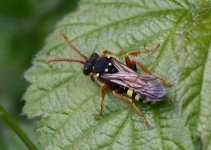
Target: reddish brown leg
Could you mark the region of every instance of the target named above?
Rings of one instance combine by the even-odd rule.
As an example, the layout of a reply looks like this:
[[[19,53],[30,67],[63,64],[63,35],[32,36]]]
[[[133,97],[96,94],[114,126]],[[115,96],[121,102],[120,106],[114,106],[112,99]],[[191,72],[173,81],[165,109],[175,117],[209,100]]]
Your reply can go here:
[[[100,93],[102,100],[101,98],[100,111],[99,113],[96,113],[96,118],[98,119],[102,113],[103,111],[104,103],[105,91],[104,93],[105,88],[109,88],[109,85],[105,83],[102,83],[100,89]]]
[[[107,50],[104,50],[101,55],[102,56],[109,56],[107,55],[117,56],[121,55],[122,51],[121,49],[118,53],[114,53]]]
[[[134,104],[132,100],[126,97],[119,94],[117,90],[113,90],[115,91],[112,91],[113,95],[117,98],[127,103],[131,106],[132,106],[132,107],[136,113],[140,118],[144,124],[145,126],[149,127],[149,123],[145,117],[143,115],[139,108]]]
[[[130,60],[129,55],[136,56],[138,55],[150,53],[156,50],[159,50],[157,49],[161,46],[160,45],[159,43],[157,46],[152,49],[140,51],[135,51],[129,52],[126,54],[125,59],[126,65],[132,69],[136,69],[136,64]]]
[[[138,65],[146,74],[151,75],[158,79],[159,80],[164,84],[169,86],[173,85],[173,84],[166,80],[159,77],[155,75],[142,63],[138,61],[132,60],[130,60],[129,55],[137,56],[135,55],[137,55],[150,53],[156,50],[159,50],[157,49],[161,46],[158,44],[155,48],[148,50],[138,51],[128,52],[125,57],[125,59],[126,65],[132,69],[136,70],[136,65]]]
[[[91,80],[95,82],[94,73],[91,72],[89,75]]]
[[[106,82],[105,84],[104,82],[101,86],[100,90],[100,94],[102,98],[100,108],[100,114],[102,114],[103,109],[104,105],[104,101],[105,93],[104,91],[107,86]]]
[[[132,60],[132,62],[133,62],[139,66],[146,74],[151,75],[158,79],[159,80],[164,84],[170,86],[174,85],[173,84],[166,80],[161,78],[154,74],[143,64],[141,62]]]

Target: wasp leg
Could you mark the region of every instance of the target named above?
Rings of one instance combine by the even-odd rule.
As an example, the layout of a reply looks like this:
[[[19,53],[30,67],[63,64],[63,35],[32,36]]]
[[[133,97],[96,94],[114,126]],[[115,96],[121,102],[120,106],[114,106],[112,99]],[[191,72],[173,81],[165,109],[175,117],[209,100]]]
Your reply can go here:
[[[154,51],[159,49],[160,45],[159,43],[158,45],[155,46],[157,47],[152,48],[152,49],[140,51],[136,51],[128,52],[125,57],[125,59],[126,65],[132,69],[136,70],[136,64],[132,61],[130,60],[129,55],[136,56],[138,55],[150,53]]]
[[[143,114],[138,107],[134,104],[132,100],[126,97],[119,94],[118,90],[113,90],[112,92],[115,97],[127,103],[133,108],[136,113],[140,118],[144,124],[145,126],[149,127],[149,123],[145,117],[144,118]]]
[[[142,63],[138,61],[132,60],[129,58],[129,55],[135,56],[137,55],[150,53],[156,50],[159,50],[157,49],[161,46],[158,44],[155,48],[147,50],[139,51],[128,52],[125,57],[125,61],[127,66],[134,70],[137,70],[136,65],[138,65],[146,74],[151,75],[158,79],[159,80],[164,84],[170,86],[174,85],[173,84],[166,80],[159,77],[155,75]]]
[[[118,56],[122,54],[122,50],[121,50],[117,53],[110,52],[109,50],[104,50],[101,55],[102,56],[107,56],[111,55],[114,56]]]
[[[91,72],[89,75],[91,80],[95,82],[94,73]]]
[[[100,111],[99,113],[96,113],[95,118],[96,116],[96,120],[97,118],[98,120],[101,115],[103,111],[104,103],[105,91],[104,93],[105,88],[109,88],[109,85],[105,83],[102,83],[100,89],[100,93],[102,100],[101,98]]]
[[[159,77],[151,72],[145,65],[138,61],[132,60],[132,62],[138,65],[146,74],[151,75],[158,79],[159,80],[164,84],[168,86],[172,86],[174,84],[166,80]]]
[[[107,84],[103,83],[101,86],[100,90],[100,94],[102,98],[101,101],[100,110],[100,114],[102,114],[103,109],[104,105],[104,101],[105,93],[104,91],[107,86]]]

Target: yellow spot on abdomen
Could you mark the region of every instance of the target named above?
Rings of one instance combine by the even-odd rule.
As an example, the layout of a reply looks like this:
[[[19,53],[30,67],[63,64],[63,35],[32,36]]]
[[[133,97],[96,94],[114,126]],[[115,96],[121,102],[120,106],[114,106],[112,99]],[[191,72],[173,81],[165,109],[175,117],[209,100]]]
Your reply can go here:
[[[138,93],[135,97],[135,100],[138,101],[139,101],[140,97],[140,95]]]
[[[127,95],[130,97],[132,97],[133,91],[130,89],[127,90]]]

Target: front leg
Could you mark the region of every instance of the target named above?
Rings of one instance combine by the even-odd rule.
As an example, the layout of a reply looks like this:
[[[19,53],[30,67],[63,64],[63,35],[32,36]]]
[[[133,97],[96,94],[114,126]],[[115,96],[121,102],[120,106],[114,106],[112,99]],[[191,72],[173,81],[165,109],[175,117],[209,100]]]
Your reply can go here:
[[[101,55],[102,56],[106,57],[104,56],[111,56],[109,55],[114,56],[120,56],[122,54],[122,50],[121,49],[118,53],[114,53],[108,50],[104,50]]]
[[[100,119],[98,118],[102,115],[104,104],[105,92],[103,91],[107,88],[110,88],[108,84],[106,83],[101,83],[100,92],[101,98],[100,111],[101,112],[96,113],[95,117],[97,118],[95,119]]]
[[[91,80],[95,82],[95,75],[92,71],[89,75]]]

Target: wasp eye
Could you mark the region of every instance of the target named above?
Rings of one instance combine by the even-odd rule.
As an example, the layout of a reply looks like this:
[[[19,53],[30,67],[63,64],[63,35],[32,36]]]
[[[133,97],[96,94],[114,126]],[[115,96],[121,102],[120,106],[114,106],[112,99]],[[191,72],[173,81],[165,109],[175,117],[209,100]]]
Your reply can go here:
[[[83,72],[86,76],[87,75],[92,71],[88,71],[90,70],[86,67],[84,67]]]

